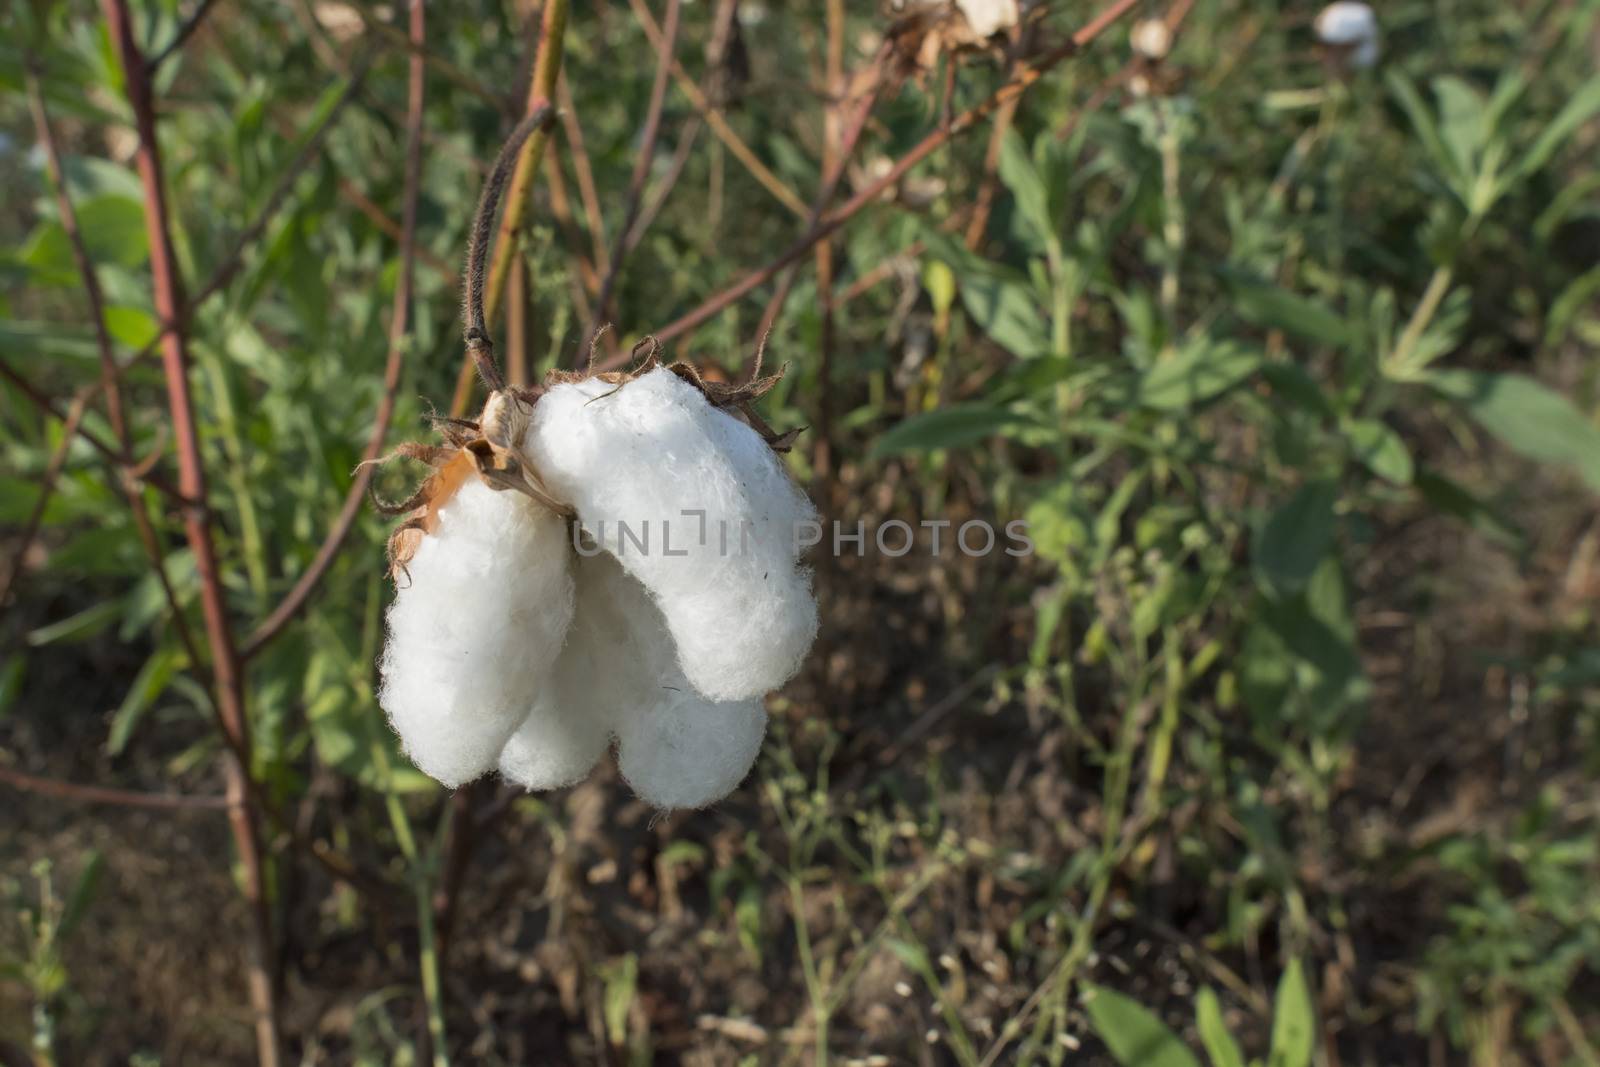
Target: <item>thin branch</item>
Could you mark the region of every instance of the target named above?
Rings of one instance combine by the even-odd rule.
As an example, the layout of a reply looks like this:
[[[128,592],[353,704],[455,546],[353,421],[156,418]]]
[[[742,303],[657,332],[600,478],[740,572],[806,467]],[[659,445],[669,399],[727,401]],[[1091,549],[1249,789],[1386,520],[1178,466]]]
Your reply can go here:
[[[630,255],[641,241],[665,205],[683,173],[704,123],[698,115],[689,119],[680,134],[678,143],[665,173],[658,183],[649,202],[642,210],[627,237],[626,247]]]
[[[721,109],[714,105],[677,60],[673,60],[670,70],[676,84],[710,127],[714,134],[759,183],[771,193],[781,204],[798,217],[805,218],[808,212],[804,200],[763,163],[727,121]],[[663,35],[643,0],[628,0],[653,48],[660,53]]]
[[[228,797],[220,795],[149,793],[76,783],[27,774],[0,766],[0,782],[21,791],[84,803],[113,805],[118,807],[166,810],[226,810],[230,803]]]
[[[70,404],[66,418],[63,422],[61,439],[52,451],[40,481],[38,497],[10,554],[10,562],[5,574],[0,580],[0,614],[4,611],[12,589],[22,572],[71,446],[75,438],[78,425],[86,409],[89,393],[81,390]]]
[[[1115,0],[1069,39],[1031,62],[1021,64],[1013,77],[990,97],[953,118],[950,122],[929,134],[879,178],[858,191],[846,204],[808,229],[772,262],[750,273],[656,333],[658,340],[664,344],[687,334],[778,273],[836,231],[923,160],[954,137],[977,126],[983,119],[1023,92],[1059,63],[1075,55],[1141,0]]]
[[[408,101],[400,242],[400,268],[392,309],[383,391],[365,452],[337,517],[309,566],[274,610],[253,631],[240,650],[240,659],[247,662],[281,632],[308,602],[342,548],[363,507],[367,488],[373,475],[372,463],[382,455],[383,445],[393,414],[411,327],[410,314],[414,285],[417,215],[420,189],[425,75],[425,63],[420,47],[409,54]],[[420,0],[416,0],[412,23],[414,43],[420,44],[422,22]]]
[[[543,116],[534,126],[517,158],[486,284],[481,286],[480,329],[482,323],[494,317],[502,299],[511,256],[518,254],[516,239],[521,230],[534,176],[549,139],[547,121],[563,60],[565,31],[568,13],[568,0],[546,0],[541,25],[541,36],[529,85],[525,124],[536,117]],[[468,355],[463,363],[452,400],[451,415],[457,417],[464,415],[470,401],[473,369],[481,366],[470,345]]]
[[[149,70],[135,38],[127,0],[102,0],[109,34],[118,52],[139,141],[136,160],[145,200],[145,216],[156,311],[167,326],[163,333],[162,352],[173,435],[179,460],[179,485],[185,496],[200,504],[183,509],[186,532],[199,576],[218,712],[230,741],[225,762],[231,828],[244,872],[243,889],[255,930],[247,965],[258,1057],[261,1067],[278,1067],[280,1060],[278,1008],[272,979],[275,944],[266,895],[266,872],[249,780],[250,737],[242,672],[232,631],[206,500],[205,472],[190,391],[182,283],[172,246]]]
[[[603,218],[592,167],[585,140],[568,79],[564,74],[558,81],[557,86],[564,137],[573,163],[573,168],[592,243],[595,269],[603,273],[607,268],[607,245]]]
[[[497,210],[513,167],[520,167],[521,149],[535,132],[547,130],[552,114],[550,104],[544,104],[519,123],[503,146],[481,193],[470,234],[465,275],[464,336],[467,351],[486,387],[492,392],[505,389],[503,377],[494,359],[492,339],[488,329],[488,313],[485,308],[486,264]],[[500,234],[501,247],[515,238],[502,227]],[[501,248],[497,246],[494,257],[497,264],[502,261]],[[504,292],[502,279],[499,292]]]
[[[61,223],[83,284],[96,339],[101,369],[100,388],[105,392],[108,414],[120,453],[121,475],[119,482],[131,511],[138,537],[155,573],[176,632],[191,664],[201,664],[198,648],[166,569],[166,546],[149,518],[133,469],[134,455],[132,432],[123,406],[120,375],[106,322],[103,296],[96,269],[88,253],[65,177],[59,146],[47,113],[36,70],[26,72],[26,85],[31,111],[55,194]]]
[[[665,101],[668,78],[677,38],[681,0],[667,0],[664,29],[657,39],[657,65],[642,135],[627,193],[623,220],[616,232],[615,242],[608,260],[592,318],[578,350],[579,355],[588,352],[605,318],[613,291],[628,250],[628,237],[638,216],[646,183],[654,157]]]
[[[195,10],[179,27],[171,41],[150,59],[147,64],[149,71],[153,74],[166,60],[183,47],[198,28],[217,0],[200,0]]]

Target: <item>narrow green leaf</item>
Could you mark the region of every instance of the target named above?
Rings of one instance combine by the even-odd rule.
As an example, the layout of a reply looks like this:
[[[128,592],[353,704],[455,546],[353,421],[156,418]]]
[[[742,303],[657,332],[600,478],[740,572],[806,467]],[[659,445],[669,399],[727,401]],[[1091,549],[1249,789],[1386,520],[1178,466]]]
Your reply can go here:
[[[1258,351],[1230,341],[1217,342],[1201,337],[1177,353],[1154,364],[1143,374],[1136,388],[1136,401],[1144,406],[1167,411],[1183,410],[1222,394],[1244,381],[1261,365],[1262,359]]]
[[[1245,1061],[1241,1051],[1223,1019],[1218,998],[1212,989],[1205,987],[1200,990],[1196,999],[1196,1024],[1201,1040],[1213,1067],[1245,1067]]]
[[[1254,548],[1254,560],[1257,571],[1268,587],[1280,592],[1294,592],[1304,587],[1332,545],[1335,529],[1335,504],[1337,500],[1337,485],[1331,480],[1317,480],[1304,485],[1269,517],[1257,532]]]
[[[1315,1018],[1309,990],[1299,960],[1293,960],[1279,982],[1274,1004],[1274,1020],[1269,1053],[1269,1067],[1310,1067],[1315,1033]]]
[[[68,938],[84,917],[98,887],[104,867],[104,856],[97,850],[91,853],[70,894],[57,927],[57,937]]]
[[[63,641],[81,640],[94,635],[114,621],[122,609],[118,601],[105,601],[77,613],[65,619],[38,628],[26,634],[26,640],[29,645],[37,647]]]
[[[1600,111],[1600,77],[1594,77],[1578,90],[1544,130],[1529,149],[1517,163],[1514,172],[1519,177],[1535,172],[1545,165],[1565,140],[1593,115]]]
[[[16,653],[7,658],[0,667],[0,720],[5,717],[20,693],[26,670],[26,660],[22,653]]]
[[[965,446],[991,436],[1023,428],[1037,427],[1039,423],[1033,416],[1008,409],[972,404],[946,407],[911,417],[893,426],[872,446],[871,455],[876,458],[909,451],[924,451]]]
[[[1086,1001],[1086,1009],[1094,1029],[1118,1063],[1128,1067],[1200,1067],[1198,1060],[1182,1043],[1179,1038],[1152,1013],[1128,997],[1102,987],[1090,987],[1092,997]]]
[[[120,755],[141,718],[165,690],[186,656],[176,648],[158,648],[143,665],[113,717],[107,743],[107,752],[113,756]]]
[[[1258,325],[1279,329],[1309,340],[1342,347],[1351,343],[1352,331],[1340,315],[1320,302],[1269,284],[1240,281],[1231,286],[1234,308],[1245,319]]]
[[[1414,476],[1414,464],[1409,451],[1397,432],[1378,419],[1351,419],[1343,427],[1356,458],[1375,474],[1397,485],[1406,486],[1411,484]]]
[[[1054,236],[1046,185],[1020,135],[1012,128],[1003,140],[998,170],[1002,181],[1015,198],[1018,212],[1034,231],[1041,246],[1049,242]]]
[[[1578,471],[1593,489],[1600,492],[1600,429],[1564,397],[1528,376],[1458,369],[1434,372],[1426,379],[1437,391],[1462,404],[1479,423],[1514,450],[1530,459],[1567,465]]]

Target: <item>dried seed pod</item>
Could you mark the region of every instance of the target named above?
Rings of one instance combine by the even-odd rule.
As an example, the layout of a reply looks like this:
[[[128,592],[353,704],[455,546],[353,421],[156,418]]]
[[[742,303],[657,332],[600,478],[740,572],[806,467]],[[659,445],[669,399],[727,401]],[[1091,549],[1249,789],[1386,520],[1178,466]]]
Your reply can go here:
[[[388,617],[388,636],[381,662],[380,702],[415,766],[451,788],[492,770],[507,740],[527,713],[529,697],[543,683],[563,642],[573,614],[573,592],[565,521],[520,492],[496,490],[477,477],[465,477],[435,512],[432,531],[417,538]]]
[[[581,526],[647,588],[663,612],[687,680],[701,693],[715,700],[741,700],[775,689],[794,674],[816,635],[817,617],[808,570],[797,563],[797,536],[816,515],[760,433],[712,404],[704,391],[668,368],[659,368],[619,385],[595,379],[555,384],[540,398],[523,451],[557,497],[575,506]]]

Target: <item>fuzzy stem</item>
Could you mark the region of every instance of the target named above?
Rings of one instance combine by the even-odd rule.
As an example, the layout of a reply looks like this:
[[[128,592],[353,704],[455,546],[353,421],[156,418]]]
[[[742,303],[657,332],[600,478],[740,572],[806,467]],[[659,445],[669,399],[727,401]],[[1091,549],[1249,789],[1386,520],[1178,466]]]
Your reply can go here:
[[[551,102],[562,66],[564,37],[568,14],[568,0],[546,0],[540,38],[527,103],[527,117],[511,137],[520,146],[526,141],[511,178],[509,195],[486,281],[480,277],[477,286],[477,322],[472,321],[473,294],[468,293],[468,358],[462,365],[451,407],[452,417],[465,416],[471,396],[471,378],[474,367],[482,375],[485,363],[474,346],[472,331],[475,325],[485,343],[489,339],[483,322],[498,311],[515,246],[514,235],[520,231],[531,192],[532,182],[548,140],[548,120],[552,112]],[[469,285],[473,273],[469,262]],[[492,345],[488,351],[492,368]]]

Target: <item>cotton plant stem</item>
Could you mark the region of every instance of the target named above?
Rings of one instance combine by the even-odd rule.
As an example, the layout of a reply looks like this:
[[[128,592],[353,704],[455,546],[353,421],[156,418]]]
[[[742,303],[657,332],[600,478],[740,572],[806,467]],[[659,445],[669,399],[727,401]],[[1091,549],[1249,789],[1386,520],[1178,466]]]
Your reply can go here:
[[[76,802],[128,808],[171,811],[188,810],[226,810],[230,804],[225,795],[209,794],[148,793],[65,781],[24,773],[0,766],[0,783],[20,791]]]
[[[243,891],[254,929],[246,965],[258,1060],[262,1067],[278,1067],[280,1062],[278,1007],[273,983],[275,942],[266,894],[266,872],[252,792],[248,784],[250,743],[244,684],[206,504],[206,479],[189,382],[189,360],[184,329],[182,284],[172,246],[148,64],[136,41],[127,0],[102,0],[110,37],[118,54],[139,140],[136,161],[145,201],[145,216],[157,316],[170,326],[163,335],[161,346],[173,435],[179,461],[179,488],[191,503],[183,509],[185,532],[197,567],[218,712],[230,741],[225,758],[230,823],[243,872]]]
[[[548,129],[541,127],[530,135],[522,148],[506,194],[505,205],[488,273],[484,297],[485,318],[495,322],[509,273],[510,257],[519,254],[515,237],[521,230],[531,194],[533,180],[549,139]],[[528,92],[526,115],[531,116],[552,105],[563,60],[565,30],[568,17],[569,0],[546,0],[541,23],[541,35]],[[470,353],[463,359],[451,405],[451,416],[460,418],[466,414],[471,400],[474,369],[474,361]]]

